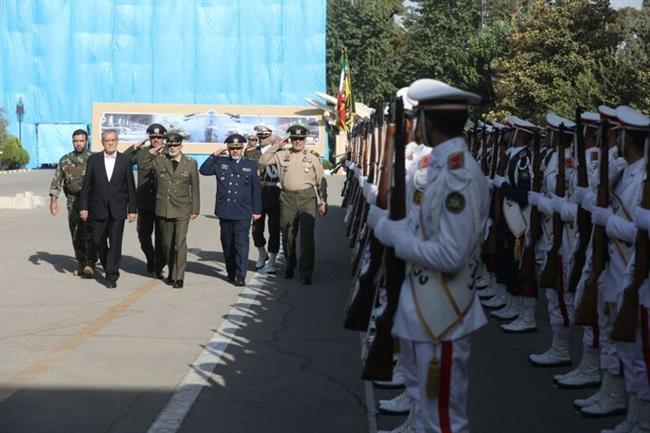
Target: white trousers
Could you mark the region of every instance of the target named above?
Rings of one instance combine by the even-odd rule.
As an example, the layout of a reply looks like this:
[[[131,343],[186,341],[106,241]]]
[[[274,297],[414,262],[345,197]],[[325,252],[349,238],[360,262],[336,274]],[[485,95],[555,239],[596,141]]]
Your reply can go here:
[[[410,340],[400,339],[399,354],[399,359],[404,379],[405,389],[409,396],[417,402],[419,399],[418,380],[415,350],[415,342]]]
[[[550,325],[554,327],[559,326],[568,326],[573,322],[575,310],[574,305],[573,294],[565,291],[563,292],[563,296],[559,296],[559,293],[554,289],[547,289],[545,290],[547,301],[547,306]]]
[[[648,309],[641,305],[639,328],[636,330],[635,343],[615,342],[616,348],[621,361],[624,366],[624,374],[627,391],[637,393],[638,398],[645,400],[650,400],[650,379],[648,376],[648,370],[650,366],[650,327],[648,323]]]
[[[469,433],[469,426],[467,417],[468,363],[470,355],[470,337],[465,337],[458,340],[441,342],[437,344],[422,342],[409,342],[414,344],[418,383],[418,391],[421,410],[420,418],[417,423],[417,433]],[[439,362],[439,387],[437,396],[431,397],[427,390],[427,382],[430,362],[435,357]]]
[[[621,368],[621,364],[617,349],[617,345],[610,339],[611,332],[617,315],[616,308],[613,304],[609,304],[606,308],[606,304],[603,300],[601,293],[599,293],[598,302],[598,315],[600,353],[600,369],[607,370],[610,374],[617,375],[622,374]]]

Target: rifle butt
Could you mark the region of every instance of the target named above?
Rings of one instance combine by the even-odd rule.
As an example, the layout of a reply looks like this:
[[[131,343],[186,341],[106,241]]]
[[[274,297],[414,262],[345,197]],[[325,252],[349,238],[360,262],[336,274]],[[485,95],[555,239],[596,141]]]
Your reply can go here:
[[[639,302],[638,289],[634,285],[624,290],[624,296],[623,303],[613,326],[612,332],[610,336],[612,340],[622,342],[634,342],[636,337],[636,332],[638,325]]]
[[[362,375],[362,380],[381,381],[388,381],[392,380],[393,366],[393,361],[394,345],[390,327],[383,324],[378,319],[377,326],[377,332],[368,352]]]
[[[344,327],[345,329],[362,332],[367,330],[369,324],[375,296],[375,289],[372,284],[372,278],[369,278],[366,274],[359,279],[359,289],[351,302],[345,318]]]
[[[582,326],[596,326],[598,322],[597,301],[598,293],[597,280],[597,276],[595,277],[591,276],[587,281],[582,299],[575,312],[575,324]]]
[[[557,263],[557,253],[551,249],[547,255],[544,267],[540,276],[539,286],[545,288],[556,288],[556,278],[558,270],[556,265]]]

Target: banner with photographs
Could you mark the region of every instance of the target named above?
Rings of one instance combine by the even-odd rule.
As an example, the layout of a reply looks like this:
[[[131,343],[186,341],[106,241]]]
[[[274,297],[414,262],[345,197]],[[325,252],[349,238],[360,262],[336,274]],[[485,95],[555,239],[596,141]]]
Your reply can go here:
[[[277,106],[223,106],[152,104],[132,104],[96,103],[93,107],[93,151],[101,150],[101,132],[107,129],[116,129],[119,135],[119,149],[123,150],[133,144],[147,138],[146,128],[153,123],[159,123],[166,127],[168,131],[177,131],[185,137],[184,152],[190,154],[208,154],[213,152],[216,146],[221,146],[228,135],[235,133],[246,135],[254,132],[254,127],[263,123],[273,131],[273,139],[282,140],[286,135],[286,131],[291,125],[300,124],[306,127],[310,132],[306,143],[322,155],[324,146],[323,139],[325,137],[321,120],[321,111],[305,107]]]

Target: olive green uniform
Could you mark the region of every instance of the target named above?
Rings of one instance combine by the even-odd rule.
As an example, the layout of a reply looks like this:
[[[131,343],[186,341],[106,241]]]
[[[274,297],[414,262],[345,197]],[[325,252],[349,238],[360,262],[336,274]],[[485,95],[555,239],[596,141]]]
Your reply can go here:
[[[326,203],[327,197],[326,185],[322,166],[318,154],[309,150],[295,151],[291,149],[280,149],[275,145],[271,150],[262,155],[259,160],[259,164],[264,166],[276,164],[282,188],[280,195],[280,226],[283,236],[283,245],[286,256],[286,271],[292,272],[296,265],[296,255],[295,240],[299,230],[301,241],[301,255],[299,263],[300,278],[311,278],[313,272],[315,255],[314,238],[314,226],[318,203]]]
[[[157,185],[155,200],[155,214],[160,224],[162,237],[162,246],[169,269],[168,279],[174,281],[183,280],[187,259],[187,246],[186,237],[191,213],[198,215],[200,210],[199,178],[196,161],[182,154],[178,165],[175,169],[172,161],[164,155],[152,155],[148,150],[143,161],[145,167],[151,169],[155,174]]]
[[[146,258],[148,272],[160,273],[164,267],[166,263],[162,246],[160,227],[155,216],[156,179],[154,170],[149,167],[145,167],[145,160],[150,153],[152,146],[148,146],[138,149],[131,145],[124,153],[130,159],[132,164],[136,164],[138,168],[136,199],[138,209],[137,230],[140,246]],[[154,242],[152,242],[152,233],[154,236]]]
[[[62,189],[67,199],[68,223],[76,259],[78,260],[80,270],[85,265],[93,267],[96,261],[96,255],[92,238],[92,234],[91,227],[89,222],[84,223],[81,219],[79,213],[79,197],[83,184],[83,180],[89,155],[88,151],[80,152],[73,151],[63,156],[60,160],[50,186],[49,195],[57,199]]]

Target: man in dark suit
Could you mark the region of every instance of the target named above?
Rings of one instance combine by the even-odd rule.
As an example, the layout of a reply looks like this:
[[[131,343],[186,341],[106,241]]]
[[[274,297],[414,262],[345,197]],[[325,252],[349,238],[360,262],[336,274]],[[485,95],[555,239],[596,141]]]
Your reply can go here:
[[[242,156],[244,144],[246,140],[241,134],[231,134],[226,140],[228,155],[224,156],[224,150],[216,150],[200,167],[200,174],[210,176],[215,174],[217,182],[217,198],[215,206],[215,215],[220,219],[221,241],[225,258],[228,280],[238,286],[244,286],[248,266],[249,236],[251,220],[256,220],[260,217],[261,209],[261,188],[257,172],[257,163]]]
[[[104,150],[89,157],[80,198],[80,217],[85,221],[90,217],[93,233],[93,240],[96,250],[106,274],[106,288],[116,288],[116,282],[119,277],[119,268],[124,225],[124,221],[127,217],[129,222],[136,221],[137,211],[134,179],[129,158],[117,151],[118,139],[118,134],[116,130],[110,129],[102,132],[102,144]]]

